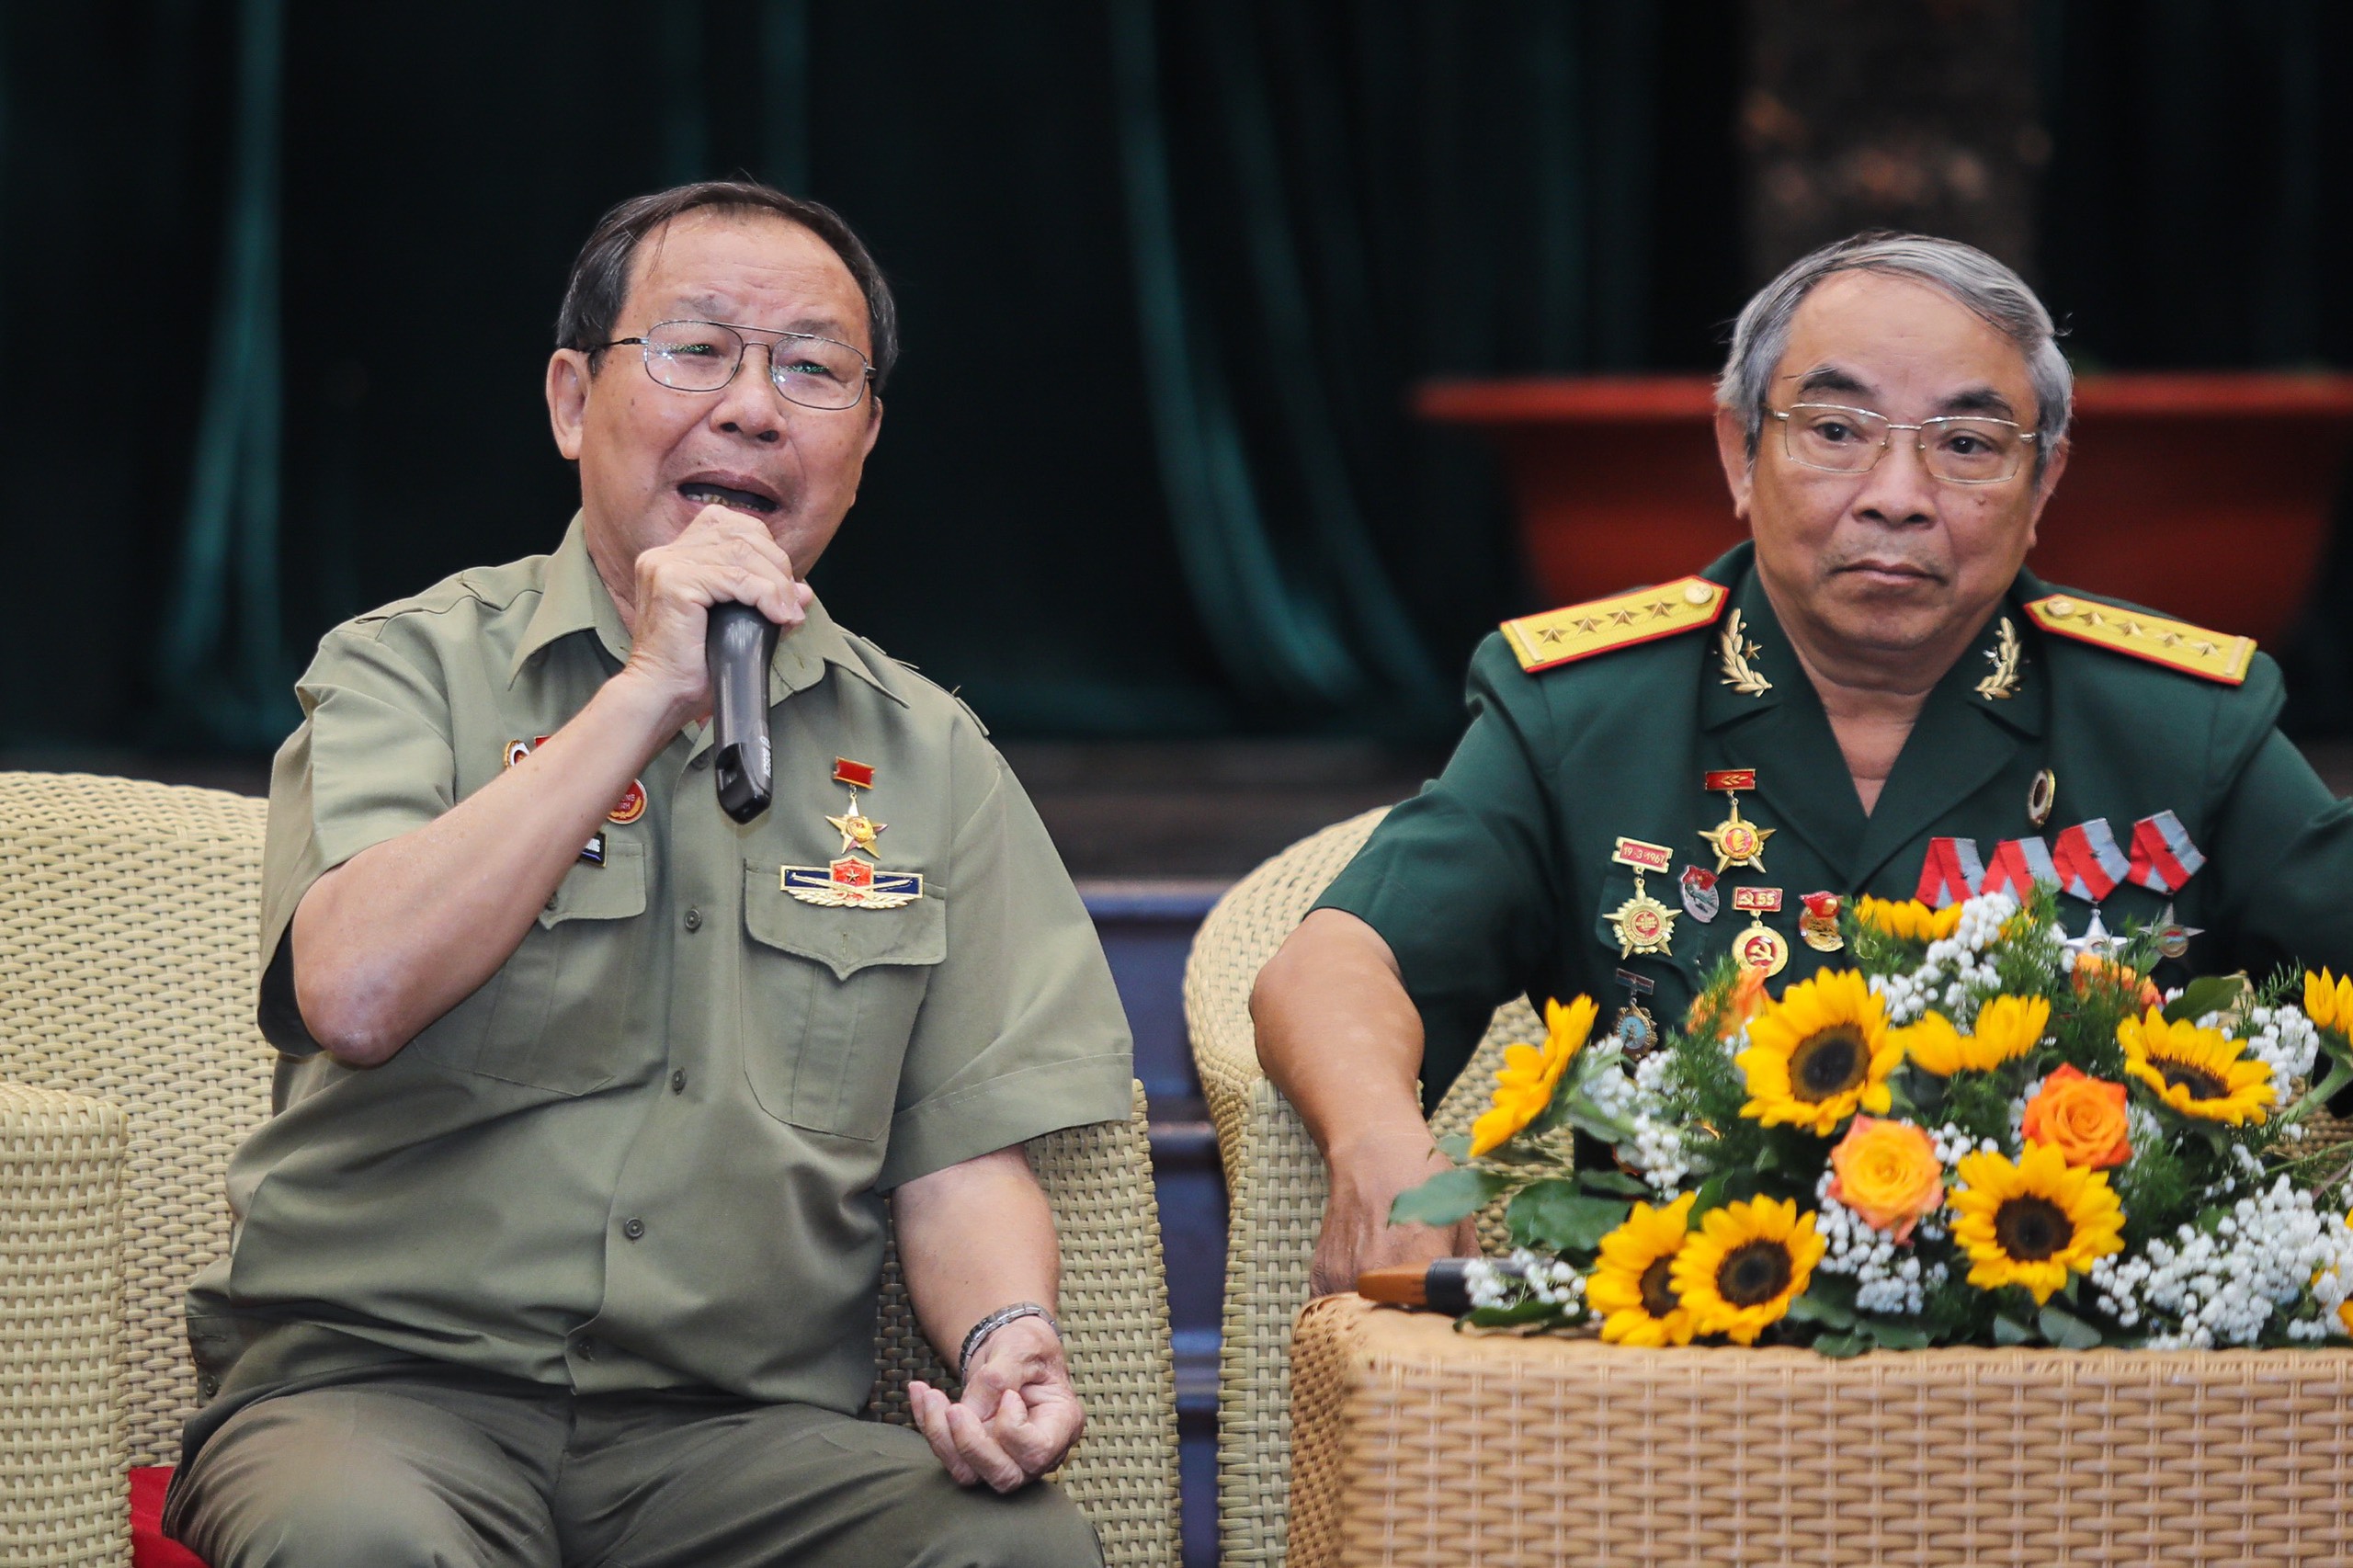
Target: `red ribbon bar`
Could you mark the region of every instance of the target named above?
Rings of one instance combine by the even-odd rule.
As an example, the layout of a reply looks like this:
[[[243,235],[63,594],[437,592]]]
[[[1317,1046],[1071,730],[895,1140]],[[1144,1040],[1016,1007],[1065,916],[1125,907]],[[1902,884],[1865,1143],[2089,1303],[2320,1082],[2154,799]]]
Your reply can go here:
[[[873,766],[836,756],[833,777],[837,781],[856,788],[871,789],[876,772]]]
[[[2205,858],[2193,843],[2177,815],[2170,809],[2135,823],[2127,878],[2135,883],[2165,895],[2176,893],[2205,864]]]
[[[2065,830],[2059,837],[2051,858],[2062,891],[2096,905],[2115,889],[2130,870],[2130,860],[2116,842],[2106,818],[2094,818]]]
[[[1974,894],[1985,872],[1973,838],[1939,837],[1931,839],[1927,851],[1915,899],[1933,909],[1941,909],[1964,902]]]
[[[1704,789],[1709,791],[1723,791],[1752,790],[1756,788],[1756,769],[1751,768],[1711,771],[1704,775]]]
[[[1734,910],[1742,912],[1763,913],[1778,912],[1783,907],[1783,890],[1777,887],[1761,887],[1745,886],[1733,889],[1733,901]]]
[[[2052,851],[2040,836],[2005,841],[1998,846],[1978,887],[1981,893],[2008,892],[2023,903],[2029,897],[2036,881],[2060,882],[2061,879],[2053,862]]]

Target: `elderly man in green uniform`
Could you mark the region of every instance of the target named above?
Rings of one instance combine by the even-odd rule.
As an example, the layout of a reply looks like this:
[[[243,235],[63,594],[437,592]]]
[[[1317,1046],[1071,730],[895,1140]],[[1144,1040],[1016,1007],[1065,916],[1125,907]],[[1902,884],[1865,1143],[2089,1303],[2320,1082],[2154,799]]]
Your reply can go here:
[[[1679,1020],[1704,973],[1729,950],[1787,984],[1836,961],[1838,904],[1857,893],[1946,904],[1976,892],[2056,881],[2069,926],[2092,941],[2130,923],[2164,925],[2165,949],[2200,971],[2353,960],[2353,820],[2275,727],[2283,695],[2277,667],[2248,642],[2038,582],[2023,566],[2064,460],[2072,381],[2046,311],[2013,272],[1970,246],[1916,235],[1863,235],[1802,257],[1758,294],[1740,315],[1718,393],[1717,440],[1733,504],[1753,539],[1691,578],[1511,622],[1475,653],[1470,677],[1471,725],[1442,777],[1391,814],[1260,976],[1253,1000],[1261,1059],[1325,1153],[1333,1187],[1313,1269],[1318,1290],[1347,1289],[1362,1268],[1472,1249],[1472,1235],[1386,1225],[1391,1199],[1447,1163],[1433,1148],[1414,1088],[1436,1103],[1503,1000],[1590,994],[1633,1032]]]
[[[1087,917],[1022,791],[960,703],[831,621],[804,582],[854,501],[896,338],[881,273],[837,215],[757,185],[710,183],[628,201],[604,219],[575,264],[545,386],[557,447],[579,466],[582,509],[551,554],[460,575],[331,631],[299,688],[306,719],[276,759],[264,877],[262,1028],[281,1052],[274,1118],[233,1161],[233,1248],[190,1291],[190,1334],[210,1402],[190,1423],[168,1525],[213,1564],[1059,1564],[1100,1562],[1094,1533],[1065,1497],[1040,1484],[1082,1426],[1053,1320],[1057,1239],[1023,1141],[1130,1111],[1124,1018]],[[767,675],[777,784],[773,809],[738,826],[714,798],[705,614],[725,601],[752,605],[784,630]],[[916,1431],[864,1422],[887,1207],[921,1324],[963,1380],[961,1399],[915,1384]]]

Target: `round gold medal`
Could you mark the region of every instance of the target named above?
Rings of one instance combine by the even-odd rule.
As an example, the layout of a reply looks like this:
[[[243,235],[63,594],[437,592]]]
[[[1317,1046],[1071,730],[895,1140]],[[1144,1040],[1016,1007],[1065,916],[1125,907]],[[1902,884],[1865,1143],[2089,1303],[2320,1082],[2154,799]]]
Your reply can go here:
[[[1759,971],[1769,980],[1786,969],[1790,956],[1790,945],[1780,934],[1765,926],[1759,918],[1736,937],[1733,949],[1736,960],[1743,967]]]
[[[1621,941],[1621,958],[1637,953],[1668,953],[1676,914],[1639,887],[1635,894],[1607,917]]]

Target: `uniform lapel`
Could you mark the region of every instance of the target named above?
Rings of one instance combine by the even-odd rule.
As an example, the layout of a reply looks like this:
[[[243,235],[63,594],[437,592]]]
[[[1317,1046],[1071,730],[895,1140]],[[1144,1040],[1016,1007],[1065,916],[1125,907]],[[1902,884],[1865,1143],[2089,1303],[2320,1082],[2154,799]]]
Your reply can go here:
[[[1919,844],[1947,814],[2002,772],[2022,748],[2038,741],[2042,732],[2047,684],[2030,661],[2018,664],[2006,697],[1989,697],[1980,687],[1996,677],[2000,627],[2006,619],[2022,640],[2026,621],[2014,604],[2006,602],[1928,697],[1870,816],[1849,887],[1865,886],[1893,857]]]
[[[1741,576],[1731,607],[1742,615],[1741,649],[1746,666],[1770,683],[1770,689],[1752,694],[1731,683],[1723,640],[1732,611],[1713,634],[1704,668],[1700,722],[1722,747],[1722,766],[1758,768],[1757,796],[1770,810],[1769,823],[1796,834],[1836,873],[1840,886],[1856,885],[1853,871],[1865,839],[1867,819],[1819,699],[1779,628],[1753,569]]]

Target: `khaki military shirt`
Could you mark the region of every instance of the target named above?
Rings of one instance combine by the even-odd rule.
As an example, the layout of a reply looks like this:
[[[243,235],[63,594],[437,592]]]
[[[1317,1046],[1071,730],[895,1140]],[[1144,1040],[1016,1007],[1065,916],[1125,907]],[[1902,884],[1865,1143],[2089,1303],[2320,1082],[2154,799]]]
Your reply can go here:
[[[2080,935],[2097,910],[2111,933],[2172,917],[2199,933],[2160,981],[2300,961],[2344,970],[2353,960],[2353,804],[2336,799],[2276,726],[2284,694],[2274,662],[2256,653],[2236,685],[2041,631],[2025,607],[2054,592],[2024,573],[1963,657],[1930,693],[1872,811],[1865,812],[1821,703],[1778,623],[1744,544],[1701,574],[1729,590],[1718,619],[1705,628],[1625,644],[1531,674],[1495,635],[1473,656],[1470,726],[1441,778],[1392,812],[1320,901],[1366,919],[1391,945],[1425,1025],[1424,1087],[1433,1105],[1477,1044],[1494,1007],[1514,996],[1596,998],[1605,1025],[1632,1000],[1665,1028],[1678,1024],[1711,968],[1753,925],[1735,897],[1742,890],[1779,890],[1780,908],[1754,918],[1779,936],[1789,960],[1772,992],[1847,959],[1805,942],[1803,895],[1915,897],[1938,839],[1968,845],[1987,873],[2006,843],[2032,869],[2078,827],[2081,843],[2109,843],[2108,872],[2060,900],[2062,920]],[[1642,890],[1676,915],[1666,952],[1629,952],[1610,916],[1636,896],[1637,871],[1613,858],[1621,836],[1671,849],[1668,869],[1643,872]],[[1738,798],[1742,819],[1768,831],[1758,865],[1725,867],[1702,833],[1727,821],[1733,802],[1706,777],[1735,769],[1757,775]],[[2124,877],[2138,826],[2168,812],[2191,853],[2160,870],[2172,892]],[[1712,898],[1683,896],[1691,867],[1717,879]],[[1723,639],[1738,613],[1743,672],[1727,662]],[[2165,634],[2203,640],[2188,628],[2131,641],[2165,657]],[[2014,657],[2003,660],[2005,623],[2018,641]],[[2080,608],[2109,602],[2068,591]]]
[[[276,758],[264,875],[262,1028],[281,1052],[274,1117],[232,1161],[233,1250],[190,1292],[191,1334],[207,1385],[240,1398],[408,1356],[589,1392],[690,1387],[854,1411],[868,1393],[887,1191],[900,1183],[1057,1129],[1130,1115],[1131,1057],[1123,1015],[1091,923],[1029,801],[975,720],[952,698],[835,625],[819,606],[778,648],[768,675],[777,800],[746,826],[717,807],[707,725],[684,731],[645,766],[642,792],[602,828],[602,863],[576,862],[507,963],[381,1067],[355,1071],[318,1051],[291,1001],[287,931],[314,879],[369,846],[427,823],[499,775],[510,746],[554,733],[623,665],[629,640],[574,522],[555,553],[460,575],[330,632],[298,688],[306,719]],[[784,872],[844,858],[837,756],[873,768],[861,800],[881,872],[919,873],[922,895],[895,908],[824,906],[788,895]]]

